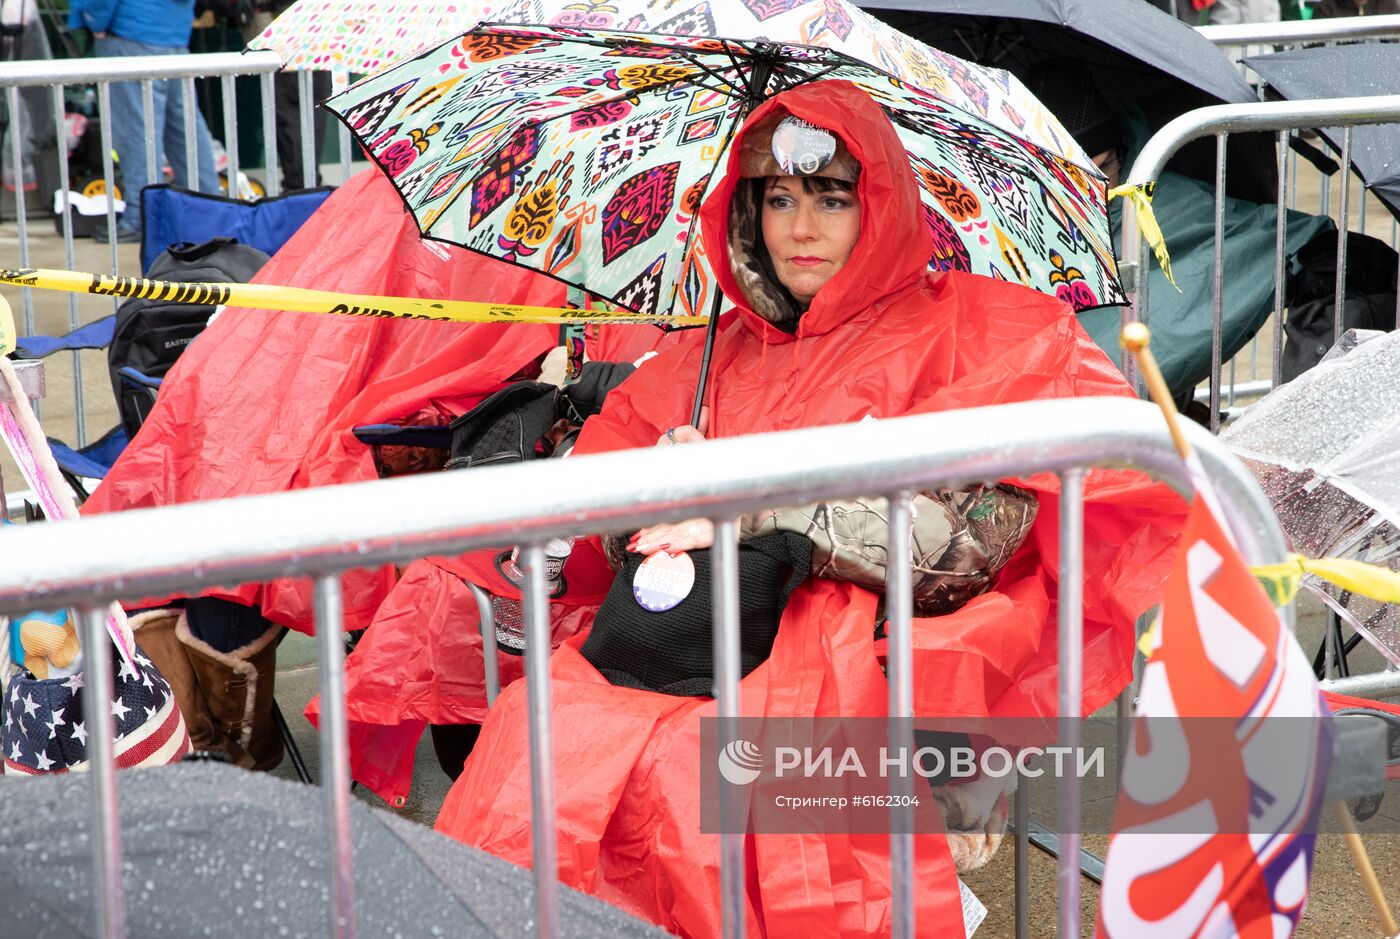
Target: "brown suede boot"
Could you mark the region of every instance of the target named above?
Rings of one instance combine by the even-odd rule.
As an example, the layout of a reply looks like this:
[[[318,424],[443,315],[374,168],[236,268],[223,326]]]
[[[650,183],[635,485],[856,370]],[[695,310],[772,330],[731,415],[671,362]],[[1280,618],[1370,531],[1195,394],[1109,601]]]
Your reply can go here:
[[[220,748],[215,740],[212,720],[184,647],[175,636],[177,623],[185,616],[181,609],[159,609],[142,612],[129,617],[128,621],[136,641],[168,682],[174,694],[176,704],[184,718],[190,737],[192,749],[196,751]]]
[[[213,740],[204,749],[223,750],[241,767],[261,771],[272,769],[280,763],[284,754],[284,745],[272,719],[277,643],[280,627],[272,626],[262,635],[242,648],[226,653],[220,652],[191,634],[186,616],[182,613],[175,628],[175,636],[183,646],[210,719]]]

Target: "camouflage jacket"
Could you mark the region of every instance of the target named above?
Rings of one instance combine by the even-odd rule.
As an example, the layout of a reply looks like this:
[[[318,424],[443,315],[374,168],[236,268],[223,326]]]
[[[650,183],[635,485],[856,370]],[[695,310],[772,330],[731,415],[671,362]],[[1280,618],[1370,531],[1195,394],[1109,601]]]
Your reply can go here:
[[[915,612],[923,616],[952,612],[990,588],[999,572],[1027,538],[1039,505],[1031,492],[1006,484],[955,490],[941,488],[917,494],[913,500],[912,573]],[[813,542],[812,575],[846,581],[879,591],[884,588],[888,538],[888,503],[883,499],[814,503],[796,508],[766,510],[741,519],[741,538],[790,530],[805,536]]]

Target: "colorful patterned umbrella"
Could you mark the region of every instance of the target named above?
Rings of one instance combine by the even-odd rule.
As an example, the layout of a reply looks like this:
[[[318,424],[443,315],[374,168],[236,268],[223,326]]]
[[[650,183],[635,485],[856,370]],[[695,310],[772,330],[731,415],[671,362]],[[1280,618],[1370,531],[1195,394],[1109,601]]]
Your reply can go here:
[[[1056,118],[1013,77],[945,54],[876,19],[846,0],[295,0],[248,48],[278,52],[288,69],[320,69],[360,75],[376,73],[429,48],[458,37],[482,23],[559,26],[752,41],[762,40],[830,48],[933,92],[959,108],[1089,168],[1091,164]]]
[[[850,80],[883,106],[906,145],[936,243],[934,269],[961,269],[1013,281],[1062,297],[1079,309],[1123,301],[1108,237],[1103,181],[1059,154],[1016,137],[925,87],[907,83],[835,51],[806,46],[566,28],[485,26],[361,82],[327,102],[394,182],[425,235],[492,255],[553,276],[634,311],[651,314],[706,315],[716,298],[694,217],[735,128],[751,105],[790,86],[821,78]],[[980,98],[976,79],[1005,73],[976,73],[947,56],[940,88],[956,89],[955,99]]]

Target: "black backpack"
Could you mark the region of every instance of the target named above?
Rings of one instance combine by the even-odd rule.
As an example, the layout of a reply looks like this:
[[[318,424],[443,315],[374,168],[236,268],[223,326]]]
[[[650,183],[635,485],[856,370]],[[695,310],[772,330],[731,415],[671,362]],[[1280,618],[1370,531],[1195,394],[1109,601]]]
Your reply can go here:
[[[163,378],[190,342],[205,328],[215,306],[166,300],[129,298],[118,307],[112,343],[108,349],[109,370],[122,424],[133,438],[154,402],[154,390],[121,372],[128,367],[151,379]],[[179,282],[248,282],[270,258],[265,252],[230,238],[215,238],[201,244],[174,243],[154,261],[145,276],[150,279]]]

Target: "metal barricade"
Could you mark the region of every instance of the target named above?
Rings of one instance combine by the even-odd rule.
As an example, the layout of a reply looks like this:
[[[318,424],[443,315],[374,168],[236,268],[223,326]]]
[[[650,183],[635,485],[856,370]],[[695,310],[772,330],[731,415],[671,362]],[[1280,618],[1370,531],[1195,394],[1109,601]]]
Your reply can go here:
[[[1225,275],[1223,249],[1224,194],[1227,140],[1233,132],[1277,131],[1278,185],[1273,327],[1270,339],[1271,377],[1264,391],[1280,381],[1285,297],[1284,281],[1288,131],[1301,128],[1345,127],[1341,162],[1350,166],[1351,126],[1400,121],[1400,94],[1374,97],[1227,105],[1198,109],[1174,119],[1155,134],[1142,149],[1124,180],[1127,185],[1142,185],[1157,179],[1174,153],[1191,140],[1213,135],[1217,142],[1215,209],[1212,363],[1209,398],[1212,431],[1218,430],[1222,387],[1222,288]],[[1151,324],[1146,261],[1148,257],[1133,211],[1123,212],[1121,265],[1130,302],[1123,310],[1124,323],[1137,320]],[[1344,185],[1340,207],[1335,300],[1337,310],[1336,335],[1340,337],[1346,268],[1346,232],[1348,228],[1350,185]],[[1131,363],[1125,363],[1125,371],[1133,381]]]
[[[107,251],[96,253],[85,244],[76,247],[70,192],[73,187],[65,141],[65,91],[73,86],[96,85],[101,161],[101,192],[117,192],[116,167],[112,159],[113,137],[111,86],[113,82],[140,82],[144,122],[146,179],[125,179],[127,212],[139,212],[139,187],[162,181],[162,168],[158,163],[153,105],[155,82],[173,80],[183,108],[183,152],[175,151],[187,173],[189,188],[199,188],[195,114],[197,110],[194,79],[216,81],[223,114],[222,127],[209,126],[212,138],[222,138],[228,161],[223,173],[230,196],[241,190],[237,78],[257,76],[266,192],[274,197],[281,192],[274,76],[280,67],[280,58],[272,52],[228,53],[158,56],[33,60],[0,63],[0,90],[11,114],[6,155],[16,172],[23,162],[25,108],[20,107],[20,88],[47,89],[58,139],[57,192],[25,193],[23,184],[15,186],[14,207],[19,257],[11,256],[8,266],[96,270],[100,267],[113,274],[138,274],[131,263],[122,264],[116,237],[117,222],[114,204],[108,199],[103,224],[108,240]],[[82,354],[71,352],[71,403],[53,381],[47,407],[51,416],[72,417],[78,446],[106,427],[89,428],[89,413],[95,405],[86,398]],[[67,323],[62,329],[51,314],[42,326],[36,322],[34,293],[28,287],[20,289],[21,335],[70,331],[110,310],[98,311],[105,302],[81,300],[74,293],[67,296]],[[319,157],[314,144],[311,72],[298,74],[303,181],[315,180]],[[37,231],[30,211],[47,208],[50,198],[56,203],[62,241]],[[347,129],[339,128],[339,183],[350,177],[352,150]],[[334,77],[335,88],[344,87],[344,75]],[[66,425],[52,429],[67,437]],[[44,200],[42,207],[31,204],[33,198]],[[111,311],[120,302],[112,298]]]
[[[1239,71],[1264,94],[1265,86],[1243,61],[1244,57],[1305,46],[1374,41],[1400,41],[1400,14],[1266,23],[1255,23],[1198,27],[1198,31],[1238,63]],[[1257,373],[1264,336],[1258,335],[1227,364],[1230,376],[1225,392],[1228,407],[1234,408],[1237,397],[1249,397],[1265,393],[1277,382],[1277,374],[1271,379],[1257,379]],[[1280,191],[1287,196],[1280,203],[1299,210],[1299,164],[1297,151],[1289,150],[1286,169],[1280,164]],[[1333,216],[1331,177],[1322,174],[1318,186],[1317,215]],[[1357,213],[1357,230],[1366,231],[1368,201],[1363,183]],[[1343,174],[1340,197],[1342,212],[1350,214],[1350,176]],[[1400,245],[1400,223],[1391,218],[1389,241],[1392,249]],[[1246,370],[1249,376],[1242,381],[1237,381],[1238,370]],[[1197,395],[1198,400],[1207,400],[1209,390]]]
[[[1243,47],[1264,45],[1279,46],[1292,46],[1308,43],[1324,43],[1400,37],[1400,13],[1391,15],[1344,17],[1325,19],[1199,26],[1196,30],[1216,45],[1222,47]]]
[[[717,700],[722,729],[733,730],[738,713],[737,515],[757,509],[862,493],[890,498],[891,551],[907,555],[912,491],[1045,471],[1060,473],[1060,704],[1063,718],[1080,717],[1083,478],[1092,466],[1134,467],[1187,492],[1189,479],[1154,406],[1128,398],[1040,401],[717,441],[696,447],[651,449],[477,470],[470,475],[442,473],[92,517],[13,531],[0,577],[0,612],[71,604],[81,609],[88,671],[94,678],[86,701],[93,751],[97,935],[123,935],[124,903],[110,721],[110,655],[101,610],[110,598],[146,596],[295,575],[313,577],[322,699],[321,738],[331,872],[327,929],[335,937],[355,934],[349,820],[340,576],[347,569],[514,543],[523,545],[527,648],[549,648],[544,546],[549,538],[631,530],[663,520],[703,517],[715,520],[715,604]],[[548,657],[526,655],[538,934],[559,934]],[[1249,563],[1277,562],[1285,556],[1282,534],[1266,500],[1246,470],[1206,431],[1191,426],[1187,431],[1213,479],[1243,555]],[[892,566],[886,592],[889,621],[889,712],[893,722],[912,716],[911,587],[908,566]],[[722,897],[726,935],[743,935],[745,909],[742,834],[721,835]],[[913,835],[892,834],[891,849],[895,937],[913,935]],[[1068,829],[1060,842],[1060,935],[1079,935],[1078,833]],[[1060,793],[1061,819],[1073,820],[1081,796],[1072,773]],[[892,832],[912,832],[912,809],[892,808]],[[1018,895],[1018,935],[1025,935],[1025,893]],[[892,722],[905,746],[912,747],[910,725]],[[1018,858],[1024,858],[1024,825],[1018,823]],[[111,545],[141,545],[140,550],[114,551]]]

